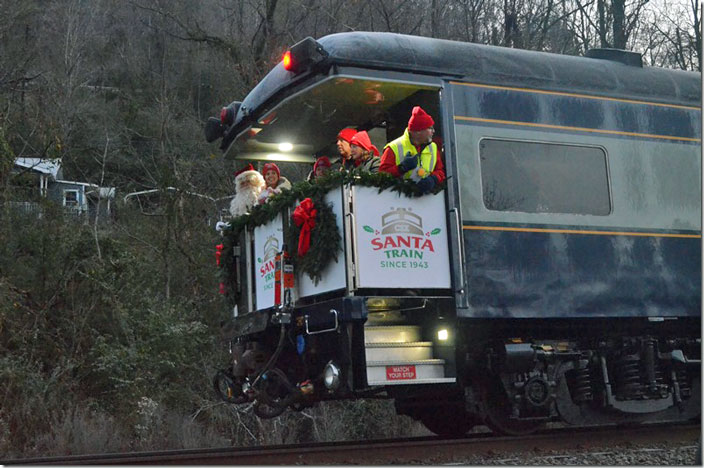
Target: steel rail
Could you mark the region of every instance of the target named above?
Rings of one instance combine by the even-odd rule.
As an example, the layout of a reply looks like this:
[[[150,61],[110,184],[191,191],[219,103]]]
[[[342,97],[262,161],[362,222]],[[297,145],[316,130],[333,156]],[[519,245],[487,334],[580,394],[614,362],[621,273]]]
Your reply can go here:
[[[442,461],[451,461],[474,455],[489,455],[504,452],[536,451],[573,449],[578,450],[622,444],[691,442],[698,443],[701,437],[701,426],[697,424],[677,425],[658,424],[645,426],[571,427],[545,430],[529,436],[515,437],[498,436],[490,433],[471,433],[464,438],[446,439],[435,437],[428,437],[323,443],[250,447],[231,447],[211,449],[199,449],[32,458],[0,461],[4,465],[111,465],[118,464],[222,465],[367,464],[411,463],[436,464]]]

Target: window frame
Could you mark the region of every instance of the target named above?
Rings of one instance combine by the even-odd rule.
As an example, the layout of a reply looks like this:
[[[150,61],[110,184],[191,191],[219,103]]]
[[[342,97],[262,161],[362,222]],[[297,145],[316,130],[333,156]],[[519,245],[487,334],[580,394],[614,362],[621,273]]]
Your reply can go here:
[[[584,144],[555,141],[539,140],[519,138],[512,138],[489,136],[485,136],[478,139],[477,144],[477,152],[479,176],[481,187],[480,197],[483,208],[488,211],[500,213],[523,213],[531,215],[548,215],[552,216],[559,215],[598,216],[598,217],[611,216],[614,211],[613,196],[611,184],[611,173],[609,159],[609,153],[604,145]],[[574,147],[600,150],[604,156],[606,183],[608,206],[608,212],[602,214],[553,211],[526,211],[511,209],[504,210],[489,208],[486,204],[484,196],[484,186],[483,168],[481,148],[482,144],[485,140],[516,143],[540,144],[567,147]]]
[[[65,207],[77,208],[76,209],[80,208],[80,201],[79,194],[80,190],[78,189],[63,189],[62,200],[64,208]],[[67,204],[67,200],[66,196],[68,192],[75,193],[75,205],[71,204]]]

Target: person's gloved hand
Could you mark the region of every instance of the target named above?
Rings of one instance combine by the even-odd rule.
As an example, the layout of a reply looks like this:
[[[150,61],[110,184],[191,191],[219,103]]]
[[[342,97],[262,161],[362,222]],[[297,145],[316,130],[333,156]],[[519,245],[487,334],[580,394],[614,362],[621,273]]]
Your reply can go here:
[[[409,171],[413,169],[417,166],[418,162],[418,154],[411,155],[410,151],[406,153],[404,158],[398,166],[401,173],[404,174]]]
[[[431,191],[437,184],[437,180],[435,176],[431,175],[424,178],[417,182],[418,187],[422,193],[427,193]]]

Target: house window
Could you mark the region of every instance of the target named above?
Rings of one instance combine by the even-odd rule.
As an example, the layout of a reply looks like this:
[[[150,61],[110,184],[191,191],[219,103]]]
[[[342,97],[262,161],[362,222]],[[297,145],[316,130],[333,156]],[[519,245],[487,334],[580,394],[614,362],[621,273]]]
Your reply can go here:
[[[63,190],[63,205],[67,207],[73,207],[77,208],[79,206],[78,195],[78,190]]]
[[[537,213],[557,213],[599,215],[608,215],[611,211],[605,151],[600,147],[489,139],[483,139],[480,143],[481,174],[484,206],[489,210]]]

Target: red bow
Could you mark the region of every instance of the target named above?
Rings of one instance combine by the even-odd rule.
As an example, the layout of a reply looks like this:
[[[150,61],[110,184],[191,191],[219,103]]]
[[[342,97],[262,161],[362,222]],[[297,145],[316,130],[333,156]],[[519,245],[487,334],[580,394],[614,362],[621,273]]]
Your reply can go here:
[[[315,226],[315,219],[317,215],[317,211],[314,207],[314,205],[310,198],[306,198],[295,208],[292,217],[296,226],[301,228],[298,246],[298,255],[302,257],[307,253],[310,247],[310,235],[311,231]]]

